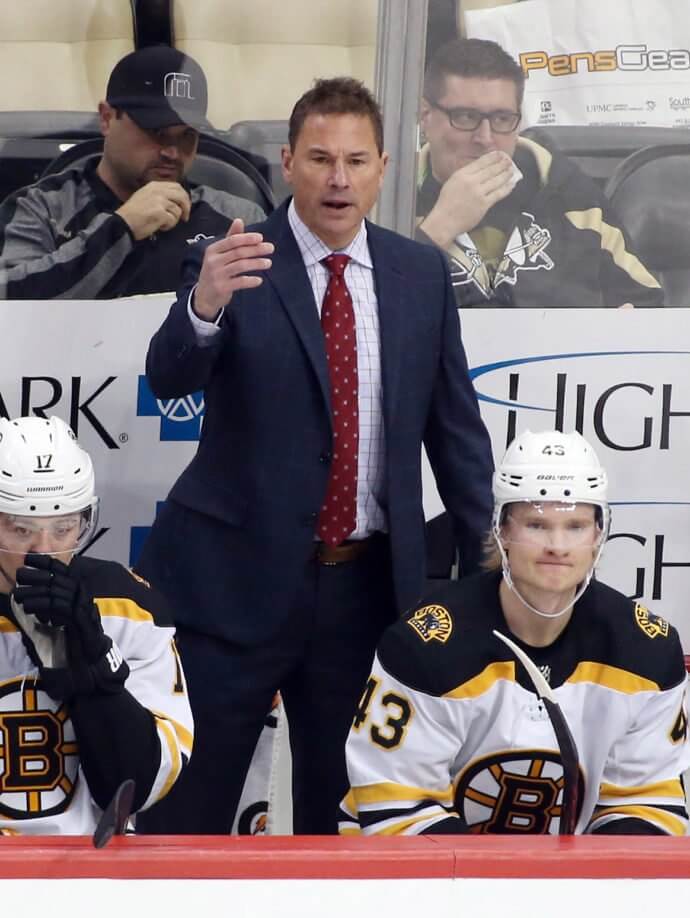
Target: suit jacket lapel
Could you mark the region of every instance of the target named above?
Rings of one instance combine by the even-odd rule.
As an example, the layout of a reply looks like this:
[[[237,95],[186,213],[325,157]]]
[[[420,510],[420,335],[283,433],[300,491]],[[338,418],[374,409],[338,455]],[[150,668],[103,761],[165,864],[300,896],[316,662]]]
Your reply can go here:
[[[287,220],[287,203],[270,216],[262,228],[265,239],[274,243],[275,251],[272,257],[272,266],[267,276],[274,287],[295,328],[297,334],[314,369],[330,417],[330,403],[328,370],[322,330],[312,290],[300,252]]]
[[[368,243],[374,267],[374,274],[378,306],[380,329],[382,376],[384,421],[389,428],[398,403],[398,396],[404,327],[406,319],[405,304],[405,288],[402,268],[396,251],[377,227],[367,221]]]

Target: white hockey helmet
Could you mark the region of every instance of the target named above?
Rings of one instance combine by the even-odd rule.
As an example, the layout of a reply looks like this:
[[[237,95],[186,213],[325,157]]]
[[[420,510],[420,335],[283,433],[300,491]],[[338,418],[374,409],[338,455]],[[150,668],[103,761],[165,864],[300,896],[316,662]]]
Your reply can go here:
[[[527,430],[511,443],[493,477],[493,489],[496,513],[498,517],[505,504],[521,501],[540,502],[587,503],[599,506],[605,516],[608,510],[608,478],[591,445],[578,432],[564,433],[556,431],[545,431],[534,433]]]
[[[72,429],[59,418],[53,416],[48,419],[33,417],[23,417],[12,420],[0,418],[0,512],[20,516],[49,517],[88,511],[94,517],[98,502],[96,497],[93,465],[89,455],[78,443]]]

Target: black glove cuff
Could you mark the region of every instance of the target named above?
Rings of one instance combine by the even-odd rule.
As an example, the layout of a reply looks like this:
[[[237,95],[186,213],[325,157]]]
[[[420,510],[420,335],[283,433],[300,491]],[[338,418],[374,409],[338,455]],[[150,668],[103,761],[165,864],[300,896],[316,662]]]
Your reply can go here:
[[[40,670],[42,683],[47,693],[55,700],[68,700],[76,695],[85,696],[100,694],[112,695],[121,692],[129,675],[129,668],[118,647],[110,638],[106,638],[106,645],[103,655],[94,663],[80,662],[67,668],[44,668]]]

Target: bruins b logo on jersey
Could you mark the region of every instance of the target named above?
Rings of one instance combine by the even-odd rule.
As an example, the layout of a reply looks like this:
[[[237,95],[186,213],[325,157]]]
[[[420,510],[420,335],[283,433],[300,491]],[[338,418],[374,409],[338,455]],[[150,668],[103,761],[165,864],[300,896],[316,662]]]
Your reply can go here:
[[[60,814],[67,809],[76,789],[78,777],[78,750],[73,727],[64,704],[57,704],[36,684],[23,679],[15,679],[0,687],[0,815],[17,820]]]
[[[435,640],[445,644],[452,632],[452,619],[449,612],[445,607],[438,605],[428,605],[417,610],[407,622],[417,633],[424,642]]]
[[[634,610],[635,619],[638,625],[647,636],[653,639],[659,636],[666,638],[669,632],[669,624],[664,619],[649,612],[647,608],[637,603]]]
[[[523,749],[496,753],[470,762],[458,779],[455,796],[456,809],[474,834],[558,834],[563,798],[564,780],[562,764],[558,752],[549,750]],[[584,780],[580,770],[580,800],[583,796]]]

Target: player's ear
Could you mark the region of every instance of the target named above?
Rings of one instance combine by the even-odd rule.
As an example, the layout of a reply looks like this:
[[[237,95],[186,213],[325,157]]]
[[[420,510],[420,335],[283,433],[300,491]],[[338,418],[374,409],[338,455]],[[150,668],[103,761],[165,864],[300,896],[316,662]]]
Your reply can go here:
[[[422,134],[425,134],[426,130],[426,126],[432,107],[426,99],[422,97],[420,104],[419,120]]]
[[[289,145],[284,145],[281,149],[281,160],[282,174],[284,179],[288,184],[292,184],[292,168],[293,156],[292,151]]]
[[[106,136],[109,131],[111,120],[116,117],[116,110],[106,102],[102,101],[98,106],[99,127],[103,136]]]

